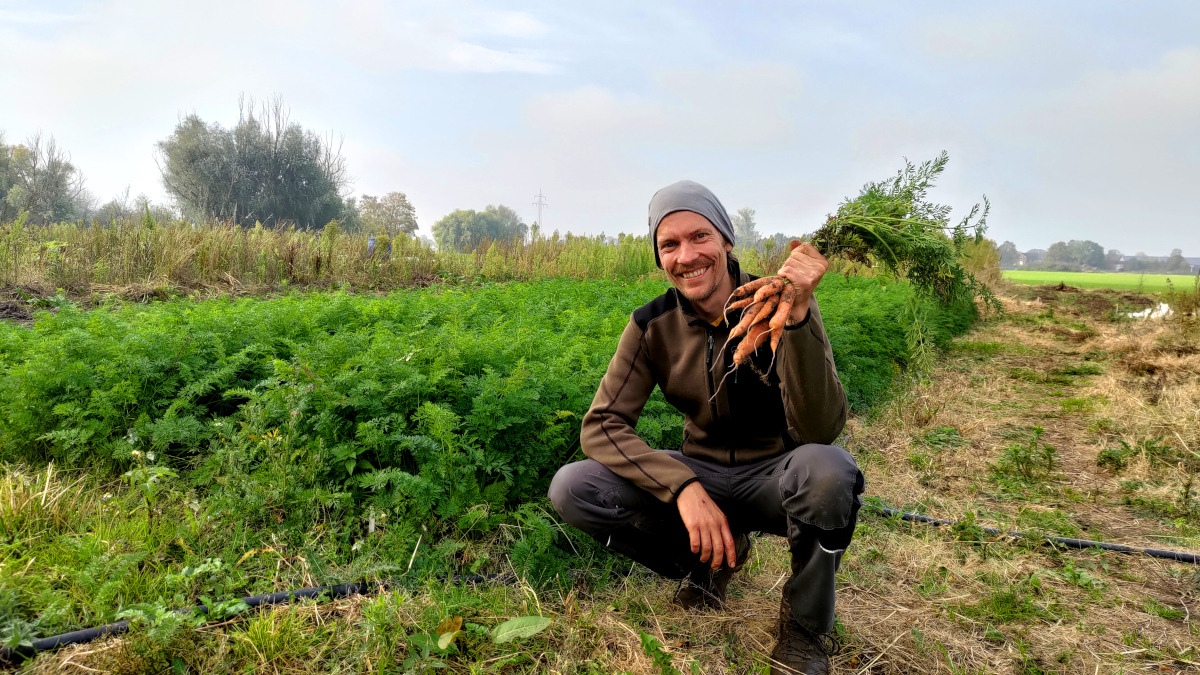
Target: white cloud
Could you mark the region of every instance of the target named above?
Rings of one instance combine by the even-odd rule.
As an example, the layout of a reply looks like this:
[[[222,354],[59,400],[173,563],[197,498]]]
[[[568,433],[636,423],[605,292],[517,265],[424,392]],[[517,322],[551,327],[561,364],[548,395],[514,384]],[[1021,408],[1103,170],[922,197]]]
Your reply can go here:
[[[555,145],[586,145],[602,151],[643,145],[705,149],[725,148],[742,149],[788,144],[796,140],[795,110],[802,90],[802,81],[796,69],[776,64],[761,63],[709,71],[664,71],[652,75],[653,91],[643,95],[621,95],[595,85],[535,97],[526,110],[529,127]]]
[[[549,26],[527,12],[509,12],[485,12],[479,18],[475,31],[484,35],[495,35],[513,38],[529,39],[543,37],[549,30]]]
[[[82,20],[82,16],[78,14],[46,12],[37,10],[12,10],[0,9],[0,25],[6,24],[49,25],[68,23]]]

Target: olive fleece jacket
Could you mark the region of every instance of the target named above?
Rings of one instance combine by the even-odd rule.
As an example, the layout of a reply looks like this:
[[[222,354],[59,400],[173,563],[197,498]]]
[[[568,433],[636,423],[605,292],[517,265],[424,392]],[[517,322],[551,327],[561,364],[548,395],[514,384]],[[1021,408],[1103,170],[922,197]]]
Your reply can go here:
[[[760,348],[753,361],[770,378],[767,384],[744,364],[722,382],[738,340],[727,341],[731,326],[739,321],[741,310],[732,310],[718,327],[697,315],[689,301],[673,288],[633,313],[581,426],[582,452],[667,503],[697,477],[684,463],[650,446],[637,435],[635,427],[654,386],[660,387],[668,401],[686,416],[682,454],[732,466],[768,459],[807,443],[831,444],[846,424],[847,404],[815,297],[811,300],[809,316],[797,325],[786,328],[772,367],[770,348]],[[754,279],[731,260],[730,271],[740,286]]]

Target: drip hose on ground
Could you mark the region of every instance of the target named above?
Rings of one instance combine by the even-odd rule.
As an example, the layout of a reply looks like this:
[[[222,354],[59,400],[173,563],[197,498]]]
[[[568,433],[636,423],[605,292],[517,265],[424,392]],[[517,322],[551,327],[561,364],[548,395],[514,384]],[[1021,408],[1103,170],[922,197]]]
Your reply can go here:
[[[1045,542],[1078,549],[1089,549],[1094,548],[1127,554],[1139,554],[1191,564],[1200,564],[1200,555],[1191,553],[1150,548],[1135,547],[1096,541],[1004,530],[989,527],[975,526],[981,531],[990,535],[1018,539],[1026,537],[1042,538]],[[884,516],[895,517],[899,516],[902,520],[929,524],[935,526],[955,526],[959,522],[940,519],[890,508],[872,505],[865,505],[870,509]]]
[[[1183,563],[1200,564],[1200,554],[1130,546],[1080,539],[1004,530],[989,527],[973,526],[988,535],[1016,539],[1035,536],[1047,543],[1078,549],[1098,549],[1133,555],[1139,554]],[[28,658],[42,651],[50,651],[74,644],[88,643],[108,635],[123,633],[128,630],[130,621],[125,620],[39,639],[28,645],[0,648],[0,663],[13,662],[19,657]],[[362,582],[300,589],[245,597],[240,600],[250,607],[286,603],[293,600],[323,597],[335,599],[385,590],[388,584],[384,582]],[[932,525],[954,527],[960,523],[868,503],[863,505],[867,510],[883,516]],[[457,575],[452,581],[459,583],[475,584],[511,580],[511,575]],[[208,607],[204,605],[175,610],[179,613],[208,613]]]

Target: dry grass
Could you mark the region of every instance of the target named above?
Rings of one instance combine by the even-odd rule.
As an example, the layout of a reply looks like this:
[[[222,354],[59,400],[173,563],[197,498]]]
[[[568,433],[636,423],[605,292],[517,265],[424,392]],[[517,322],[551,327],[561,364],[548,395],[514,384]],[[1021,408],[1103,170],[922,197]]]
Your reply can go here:
[[[1110,322],[1104,319],[1112,298],[1040,290],[1031,298],[1006,297],[1007,317],[982,324],[958,341],[932,371],[929,383],[908,392],[869,418],[852,420],[845,440],[867,475],[869,495],[894,505],[956,520],[971,514],[981,524],[1200,552],[1200,521],[1184,489],[1197,466],[1189,459],[1200,444],[1200,356],[1193,326],[1182,321]],[[867,515],[840,571],[839,618],[845,649],[833,660],[838,673],[1035,673],[1200,672],[1200,624],[1196,624],[1200,576],[1194,566],[1099,551],[1057,550],[1034,540],[992,540],[967,527],[949,530]],[[681,672],[765,673],[787,559],[782,539],[758,537],[750,566],[733,581],[733,598],[727,611],[686,614],[669,604],[675,585],[640,573],[593,590],[580,583],[562,593],[508,585],[475,589],[432,587],[391,600],[395,632],[430,632],[441,618],[457,614],[488,628],[509,617],[538,612],[556,618],[549,631],[512,650],[495,650],[481,642],[447,662],[452,672],[654,673],[658,672],[640,644],[642,631],[661,641]],[[375,671],[388,655],[405,655],[405,634],[388,643],[378,639],[379,599],[360,598],[264,611],[218,628],[186,633],[172,648],[194,673],[238,670],[268,672]],[[30,672],[147,671],[145,637],[83,646],[39,658]],[[1055,465],[1031,479],[1016,479],[1003,458],[1010,448],[1028,446],[1034,426],[1044,428],[1041,440],[1055,447]],[[1102,452],[1124,442],[1132,449],[1121,468],[1097,465]],[[269,658],[259,643],[287,633],[286,647]]]

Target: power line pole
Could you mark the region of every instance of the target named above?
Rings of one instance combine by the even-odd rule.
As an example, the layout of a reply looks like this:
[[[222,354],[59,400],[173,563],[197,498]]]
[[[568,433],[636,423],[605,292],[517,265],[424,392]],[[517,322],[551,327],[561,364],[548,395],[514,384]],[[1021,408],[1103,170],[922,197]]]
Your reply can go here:
[[[537,207],[538,218],[537,216],[537,224],[544,232],[543,213],[543,209],[549,206],[545,197],[542,193],[540,188],[538,193],[535,197],[536,201],[531,204]]]

